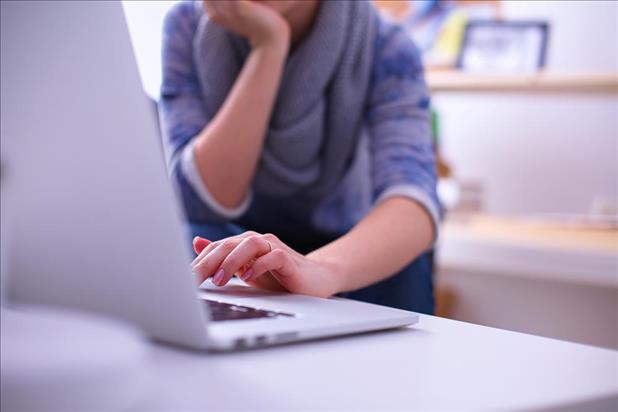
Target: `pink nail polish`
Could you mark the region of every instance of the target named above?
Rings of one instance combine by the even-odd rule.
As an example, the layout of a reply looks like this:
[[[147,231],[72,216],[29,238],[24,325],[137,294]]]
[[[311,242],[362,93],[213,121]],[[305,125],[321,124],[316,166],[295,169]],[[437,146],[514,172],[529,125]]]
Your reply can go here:
[[[245,281],[249,279],[254,273],[253,269],[249,269],[243,273],[241,277],[241,279]]]
[[[225,275],[224,271],[223,269],[219,269],[214,275],[212,280],[214,284],[219,285],[223,279]]]

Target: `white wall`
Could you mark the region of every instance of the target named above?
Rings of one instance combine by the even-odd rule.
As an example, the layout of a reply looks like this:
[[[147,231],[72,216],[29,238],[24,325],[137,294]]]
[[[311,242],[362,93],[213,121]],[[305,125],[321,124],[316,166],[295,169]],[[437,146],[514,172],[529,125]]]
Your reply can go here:
[[[548,212],[574,213],[588,211],[595,200],[618,203],[618,100],[617,96],[559,95],[552,96],[505,94],[446,94],[435,96],[434,103],[441,114],[443,136],[443,152],[454,168],[457,177],[483,182],[485,210],[494,213],[525,213]]]
[[[450,160],[459,178],[480,180],[484,185],[486,210],[495,213],[565,212],[587,212],[594,200],[618,204],[618,100],[617,96],[564,94],[554,95],[524,94],[498,94],[443,93],[434,96],[434,102],[441,115],[445,157]],[[502,4],[506,19],[545,19],[551,23],[551,35],[546,70],[554,72],[618,72],[618,2],[570,1],[509,1]]]
[[[123,5],[134,50],[145,90],[151,97],[156,98],[158,97],[161,78],[161,55],[162,25],[164,17],[167,12],[178,0],[168,1],[130,1],[124,0]]]
[[[536,0],[528,1],[503,1],[503,11],[506,18],[513,19],[540,19],[547,20],[550,24],[551,37],[547,62],[549,70],[563,72],[604,70],[602,71],[618,70],[618,1],[540,1]]]

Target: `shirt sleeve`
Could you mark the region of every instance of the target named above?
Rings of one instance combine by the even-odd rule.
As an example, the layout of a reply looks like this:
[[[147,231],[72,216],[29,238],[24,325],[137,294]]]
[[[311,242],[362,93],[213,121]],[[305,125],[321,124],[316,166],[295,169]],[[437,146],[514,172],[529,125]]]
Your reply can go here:
[[[375,56],[368,110],[369,141],[371,157],[372,193],[375,205],[391,197],[400,196],[410,198],[422,206],[431,218],[434,229],[434,242],[437,237],[440,217],[440,207],[437,195],[437,179],[434,150],[431,136],[429,96],[423,73],[423,68],[419,51],[405,32],[401,28],[381,21],[375,43]]]
[[[159,106],[166,158],[173,184],[182,202],[188,219],[192,221],[213,223],[225,221],[239,217],[246,212],[251,201],[250,192],[237,208],[227,208],[216,201],[201,178],[195,162],[194,151],[195,138],[211,119],[205,109],[202,94],[193,62],[193,37],[197,27],[199,17],[195,4],[191,2],[184,2],[176,5],[169,11],[164,21],[162,51],[162,81]]]

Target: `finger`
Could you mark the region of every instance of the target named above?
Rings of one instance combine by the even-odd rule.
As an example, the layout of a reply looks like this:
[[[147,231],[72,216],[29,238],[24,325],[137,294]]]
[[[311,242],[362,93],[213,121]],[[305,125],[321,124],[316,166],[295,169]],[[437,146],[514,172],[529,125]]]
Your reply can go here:
[[[287,262],[289,257],[286,251],[282,249],[275,249],[270,252],[256,259],[255,263],[253,265],[248,271],[244,273],[245,278],[244,280],[249,282],[254,281],[265,273],[270,272],[278,281],[278,275],[273,272],[282,270]]]
[[[220,243],[198,263],[193,268],[193,272],[198,276],[198,280],[202,281],[213,275],[217,275],[216,278],[218,282],[222,277],[218,270],[226,256],[234,250],[236,246],[240,243],[241,239],[227,239]]]
[[[243,274],[248,270],[249,270],[255,261],[255,258],[254,258],[252,259],[251,259],[246,263],[238,270],[237,270],[235,274],[240,278],[242,278]]]
[[[206,246],[192,262],[191,264],[192,268],[194,268],[211,252],[218,246],[223,242],[230,238],[228,238],[213,242]]]
[[[275,277],[270,275],[267,273],[263,275],[256,278],[252,280],[245,281],[248,285],[257,288],[265,290],[283,292],[287,291],[287,289],[277,281]]]
[[[194,252],[198,255],[212,242],[207,239],[197,236],[193,238],[193,246]]]
[[[221,264],[220,269],[224,271],[224,276],[219,279],[215,279],[215,284],[222,286],[226,284],[236,272],[241,271],[242,267],[252,260],[270,252],[272,246],[262,236],[256,235],[244,238],[232,252],[227,255]],[[247,272],[243,271],[242,276],[247,277]]]
[[[211,252],[212,250],[223,242],[229,239],[236,239],[243,238],[254,235],[256,235],[259,233],[252,231],[246,231],[241,234],[233,236],[213,242],[209,244],[206,248],[202,250],[198,256],[192,261],[191,265],[193,268]]]

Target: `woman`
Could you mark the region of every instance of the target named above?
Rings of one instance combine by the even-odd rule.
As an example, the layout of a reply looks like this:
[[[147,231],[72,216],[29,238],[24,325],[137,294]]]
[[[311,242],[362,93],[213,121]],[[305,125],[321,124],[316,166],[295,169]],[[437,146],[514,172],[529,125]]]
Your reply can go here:
[[[185,207],[197,255],[192,266],[200,281],[211,277],[214,284],[223,287],[235,274],[252,286],[324,297],[338,294],[380,304],[428,313],[433,312],[430,248],[437,234],[439,207],[435,190],[436,174],[429,125],[429,101],[418,52],[402,30],[379,17],[370,3],[357,1],[278,0],[264,1],[209,1],[178,4],[165,18],[161,110],[171,175]]]

